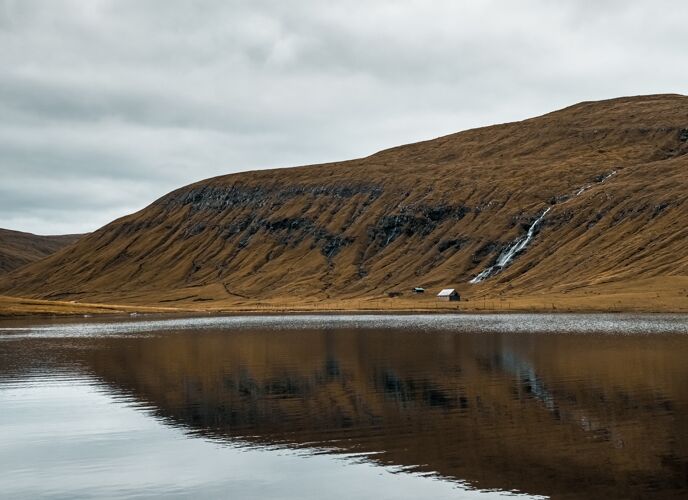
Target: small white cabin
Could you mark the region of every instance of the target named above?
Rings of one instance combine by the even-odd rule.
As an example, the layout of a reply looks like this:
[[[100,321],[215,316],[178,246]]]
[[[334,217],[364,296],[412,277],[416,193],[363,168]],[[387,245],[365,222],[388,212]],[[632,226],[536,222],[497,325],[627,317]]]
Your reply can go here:
[[[454,289],[442,289],[437,295],[438,300],[450,301],[459,301],[460,297],[459,293]]]

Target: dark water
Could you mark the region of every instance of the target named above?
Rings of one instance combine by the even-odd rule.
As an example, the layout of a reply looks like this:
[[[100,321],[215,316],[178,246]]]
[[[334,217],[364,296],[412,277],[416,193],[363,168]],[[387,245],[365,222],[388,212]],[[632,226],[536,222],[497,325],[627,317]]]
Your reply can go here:
[[[0,323],[0,497],[7,498],[281,498],[304,499],[495,498],[505,496],[572,498],[688,498],[688,319],[684,316],[482,315],[478,316],[364,316],[90,320],[46,324]]]

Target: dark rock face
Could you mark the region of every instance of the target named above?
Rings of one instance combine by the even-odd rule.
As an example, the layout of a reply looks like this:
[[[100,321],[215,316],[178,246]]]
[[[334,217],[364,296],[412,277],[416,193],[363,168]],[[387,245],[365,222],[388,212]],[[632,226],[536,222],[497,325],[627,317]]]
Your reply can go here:
[[[604,173],[596,175],[593,179],[594,183],[603,183],[607,181],[619,172],[616,168],[615,170],[608,171]],[[582,186],[582,191],[580,191],[574,196],[579,196],[583,192],[587,190],[591,186]]]
[[[275,239],[278,244],[294,248],[308,238],[313,239],[313,245],[319,247],[323,255],[329,259],[333,257],[344,247],[352,243],[354,239],[340,234],[335,234],[319,226],[310,219],[297,217],[293,218],[284,218],[269,220],[264,220],[257,217],[240,218],[234,221],[223,229],[222,234],[226,240],[231,240],[238,235],[243,236],[237,245],[242,248],[248,245],[251,238],[260,231],[264,231]]]
[[[587,226],[587,229],[591,229],[593,227],[606,215],[606,211],[604,212],[597,212],[592,220],[588,222]]]
[[[225,226],[223,230],[222,235],[225,239],[229,239],[234,236],[241,233],[249,228],[255,217],[243,217],[234,220],[233,222]]]
[[[549,203],[550,205],[554,205],[565,202],[572,198],[572,196],[570,195],[562,195],[558,196],[554,196],[550,198]]]
[[[447,205],[438,205],[440,206],[405,207],[397,214],[384,216],[379,219],[375,225],[371,227],[368,234],[369,240],[379,247],[383,248],[393,242],[398,236],[403,235],[410,237],[416,235],[424,237],[430,234],[443,222],[450,219],[460,220],[472,210],[464,205],[451,206]]]
[[[207,227],[205,222],[198,222],[200,223],[193,224],[191,227],[187,228],[184,234],[184,237],[187,238],[201,234],[206,228]]]
[[[683,142],[688,142],[688,128],[683,128],[685,129],[681,129],[679,133],[679,140]]]
[[[664,201],[659,204],[653,205],[646,203],[639,204],[635,206],[619,209],[614,215],[609,223],[609,227],[616,225],[629,219],[640,218],[646,218],[648,221],[659,216],[672,206],[672,201]]]
[[[258,233],[268,234],[279,245],[293,248],[309,238],[312,242],[311,248],[317,247],[329,261],[342,249],[353,242],[353,238],[342,234],[355,221],[349,220],[338,233],[330,231],[311,218],[299,216],[272,218],[272,214],[295,198],[303,198],[304,211],[320,198],[324,197],[333,200],[335,208],[340,200],[350,199],[358,195],[363,195],[363,199],[357,201],[359,208],[351,217],[355,219],[374,201],[384,193],[380,186],[364,184],[296,186],[200,186],[172,193],[158,202],[166,211],[188,206],[187,225],[183,232],[183,238],[189,238],[213,231],[228,243],[234,242],[237,249],[245,248]]]
[[[466,244],[470,242],[470,238],[456,238],[452,239],[448,239],[440,241],[438,245],[438,250],[441,254],[447,250],[452,249],[459,250],[465,246]]]
[[[655,205],[651,218],[654,218],[658,216],[668,208],[670,204],[666,202],[664,202],[657,205]]]
[[[555,213],[546,221],[547,226],[550,227],[558,228],[565,224],[570,223],[574,218],[576,214],[574,210],[570,209],[565,209]],[[538,227],[535,231],[539,231]]]
[[[367,194],[372,199],[378,198],[383,192],[381,187],[372,185],[291,186],[283,188],[277,187],[264,187],[238,186],[234,185],[226,187],[210,186],[197,187],[181,192],[175,192],[159,201],[165,205],[170,206],[190,206],[194,211],[203,210],[211,210],[220,211],[233,208],[259,208],[280,203],[299,196],[306,196],[315,197],[326,196],[336,198],[350,198],[359,194]]]
[[[283,218],[276,220],[261,221],[260,226],[266,231],[273,234],[277,237],[280,244],[295,246],[307,238],[312,238],[315,246],[319,247],[323,255],[329,259],[335,256],[343,247],[352,243],[354,239],[338,234],[334,234],[315,224],[312,220],[305,218]]]
[[[298,186],[284,189],[268,188],[247,188],[232,186],[227,188],[207,187],[195,188],[183,193],[173,193],[163,206],[187,206],[191,208],[186,217],[187,227],[183,230],[184,238],[218,236],[234,249],[229,252],[235,256],[239,250],[247,248],[255,238],[262,241],[266,236],[276,244],[275,253],[270,252],[270,256],[280,255],[283,249],[297,247],[305,242],[312,249],[317,247],[330,264],[341,250],[355,242],[357,236],[349,234],[348,230],[383,192],[375,186],[343,186],[303,188]],[[415,236],[426,237],[446,221],[463,219],[472,209],[461,204],[453,205],[447,204],[390,206],[386,215],[379,216],[367,229],[367,237],[360,241],[358,277],[364,277],[367,273],[364,263],[381,249],[387,246],[399,236],[411,237]],[[276,217],[275,208],[286,204],[288,199],[299,197],[299,203],[303,205],[302,214],[308,213],[311,207],[326,204],[332,207],[327,209],[324,218],[319,215],[297,215]],[[347,214],[336,231],[328,221],[341,205],[337,202],[357,195],[363,195],[348,205]],[[451,249],[450,255],[464,247],[468,238],[454,238],[440,242],[441,253]],[[330,199],[317,202],[320,196]]]

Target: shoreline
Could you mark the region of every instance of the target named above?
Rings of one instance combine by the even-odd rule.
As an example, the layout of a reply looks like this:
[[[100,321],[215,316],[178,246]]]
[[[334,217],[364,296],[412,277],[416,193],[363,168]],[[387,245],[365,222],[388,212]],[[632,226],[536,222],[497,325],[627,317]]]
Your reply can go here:
[[[614,303],[605,308],[605,301],[601,301],[593,307],[579,300],[550,300],[547,307],[543,301],[528,297],[508,300],[498,299],[443,303],[426,300],[416,304],[388,299],[370,299],[366,301],[356,301],[356,306],[349,301],[331,301],[300,303],[280,303],[224,304],[220,303],[210,304],[206,307],[194,307],[188,304],[182,304],[178,307],[160,306],[156,304],[132,304],[65,301],[55,301],[5,296],[0,296],[0,321],[18,319],[45,318],[80,318],[135,317],[141,315],[167,316],[272,315],[295,315],[304,314],[325,315],[348,314],[354,315],[373,314],[379,315],[394,314],[571,314],[688,314],[688,303],[679,305],[666,303],[661,308],[643,307],[636,303]]]

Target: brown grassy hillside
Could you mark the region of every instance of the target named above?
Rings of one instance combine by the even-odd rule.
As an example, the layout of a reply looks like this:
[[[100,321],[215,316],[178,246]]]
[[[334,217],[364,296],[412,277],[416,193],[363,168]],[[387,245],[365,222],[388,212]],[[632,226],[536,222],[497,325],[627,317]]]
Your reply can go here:
[[[15,231],[4,229],[0,229],[0,273],[7,273],[27,264],[38,260],[54,253],[77,240],[81,235],[42,236],[24,232]]]
[[[297,168],[240,173],[206,180],[175,190],[141,211],[115,221],[55,255],[17,271],[0,281],[0,293],[44,298],[137,303],[232,305],[262,301],[360,300],[415,286],[457,288],[468,298],[575,297],[594,305],[601,293],[609,305],[628,301],[673,303],[676,310],[688,305],[688,96],[660,95],[587,102],[526,121],[481,128],[383,151],[362,159]],[[549,207],[549,211],[535,231],[530,245],[503,271],[474,286],[468,281],[494,262]]]

